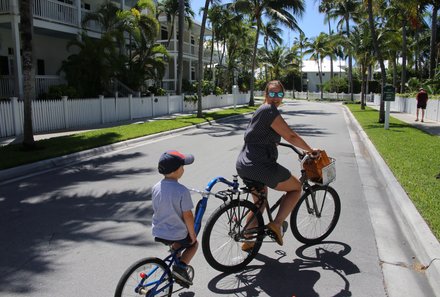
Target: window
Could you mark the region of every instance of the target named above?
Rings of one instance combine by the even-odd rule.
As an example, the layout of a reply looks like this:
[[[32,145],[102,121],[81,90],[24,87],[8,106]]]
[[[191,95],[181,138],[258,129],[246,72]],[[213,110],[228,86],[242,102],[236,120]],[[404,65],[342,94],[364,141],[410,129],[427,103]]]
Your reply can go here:
[[[194,36],[191,36],[191,44],[194,45],[195,43],[195,41]]]
[[[45,75],[45,64],[43,59],[37,59],[37,75]]]
[[[195,69],[195,68],[193,65],[191,68],[191,80],[196,80]]]
[[[81,2],[81,7],[82,9],[90,11],[91,9],[91,5],[89,3]]]
[[[0,75],[8,75],[10,74],[9,69],[9,61],[7,56],[0,56]]]
[[[168,40],[168,32],[167,27],[163,26],[161,26],[161,40]]]

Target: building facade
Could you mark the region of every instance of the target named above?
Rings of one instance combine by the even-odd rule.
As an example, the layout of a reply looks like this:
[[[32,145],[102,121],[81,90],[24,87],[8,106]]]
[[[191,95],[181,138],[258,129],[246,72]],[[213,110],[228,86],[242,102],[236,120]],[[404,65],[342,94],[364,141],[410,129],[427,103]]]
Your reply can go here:
[[[84,30],[90,37],[100,38],[102,31],[99,24],[94,22],[88,22],[83,29],[82,22],[85,16],[98,10],[107,0],[34,0],[33,14],[34,36],[33,45],[35,68],[35,86],[36,96],[47,91],[50,86],[65,83],[62,73],[58,74],[63,61],[70,55],[75,53],[73,48],[67,49],[68,43]],[[0,98],[22,97],[22,70],[20,54],[19,11],[19,0],[0,0]],[[189,81],[197,80],[198,76],[197,72],[198,48],[200,25],[194,22],[190,29],[187,25],[184,33],[183,78]],[[162,87],[172,93],[175,89],[177,77],[177,20],[168,48],[170,56],[167,70],[162,82]],[[161,31],[158,42],[163,44],[167,43],[170,32],[171,25],[167,24],[166,17],[160,15]],[[129,9],[134,6],[137,0],[113,0],[112,2],[122,9]],[[204,63],[210,62],[207,58]],[[206,34],[210,34],[209,29]]]
[[[320,90],[320,82],[318,65],[317,61],[313,60],[302,60],[302,91],[319,92]],[[337,61],[333,61],[333,77],[338,76],[346,77],[346,63],[342,59]],[[324,84],[331,79],[331,63],[329,59],[324,59],[321,67],[322,77],[322,83]]]

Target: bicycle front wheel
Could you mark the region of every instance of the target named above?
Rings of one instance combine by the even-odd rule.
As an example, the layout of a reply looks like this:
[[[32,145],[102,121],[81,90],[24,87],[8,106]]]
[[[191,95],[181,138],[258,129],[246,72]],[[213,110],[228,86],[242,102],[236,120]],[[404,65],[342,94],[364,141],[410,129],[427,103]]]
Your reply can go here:
[[[339,218],[341,205],[339,196],[335,190],[328,186],[324,186],[314,185],[304,193],[295,207],[290,217],[291,231],[297,240],[305,244],[315,244],[320,242],[328,236],[334,230]]]
[[[172,296],[172,291],[173,283],[170,270],[166,263],[160,259],[156,258],[145,258],[136,262],[126,270],[118,282],[114,297],[151,296]]]
[[[261,214],[252,202],[245,200],[232,200],[220,206],[212,215],[209,219],[203,232],[202,243],[203,253],[208,263],[215,269],[220,271],[229,273],[236,272],[244,268],[247,264],[251,262],[260,249],[264,235],[264,222]],[[250,228],[245,228],[248,221],[255,223],[251,224],[258,226]],[[244,244],[248,247],[245,252],[242,248]]]

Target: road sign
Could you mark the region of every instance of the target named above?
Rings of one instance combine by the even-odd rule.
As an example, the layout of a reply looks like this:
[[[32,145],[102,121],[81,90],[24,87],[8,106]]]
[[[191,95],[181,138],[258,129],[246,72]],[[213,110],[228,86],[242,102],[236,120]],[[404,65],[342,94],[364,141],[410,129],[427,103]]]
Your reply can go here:
[[[383,95],[384,93],[383,101],[395,101],[395,88],[391,85],[385,85],[383,89]]]

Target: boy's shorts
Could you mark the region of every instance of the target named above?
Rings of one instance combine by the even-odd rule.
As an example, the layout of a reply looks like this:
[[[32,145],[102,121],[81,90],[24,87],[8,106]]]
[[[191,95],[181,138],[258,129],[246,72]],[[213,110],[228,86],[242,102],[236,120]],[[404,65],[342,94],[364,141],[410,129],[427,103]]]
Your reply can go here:
[[[176,242],[177,243],[178,243],[183,246],[182,247],[186,248],[192,246],[192,242],[190,237],[189,234],[188,234],[186,238],[179,240],[169,240],[156,237],[155,236],[155,241],[163,243],[167,245],[170,245]]]

